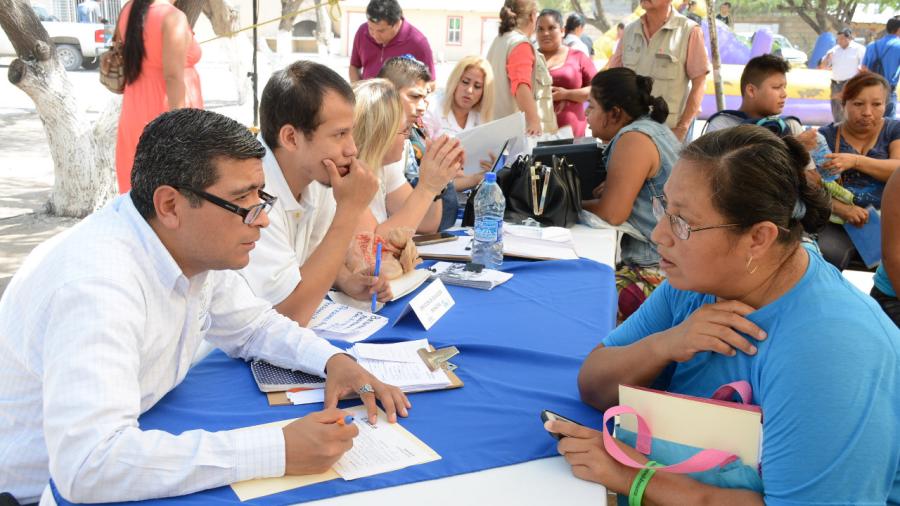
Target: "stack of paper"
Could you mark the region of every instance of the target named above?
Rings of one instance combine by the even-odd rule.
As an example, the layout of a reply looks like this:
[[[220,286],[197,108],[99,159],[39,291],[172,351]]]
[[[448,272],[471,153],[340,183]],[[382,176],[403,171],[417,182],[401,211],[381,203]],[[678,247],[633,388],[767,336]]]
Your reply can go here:
[[[354,342],[366,339],[388,323],[388,318],[324,299],[311,318],[308,327],[324,338]]]
[[[442,388],[450,386],[451,382],[444,370],[440,369],[433,371],[429,370],[418,353],[419,349],[429,349],[429,344],[426,338],[421,340],[401,342],[389,344],[375,344],[359,343],[348,351],[358,360],[359,364],[383,382],[396,386],[405,392],[412,392]]]
[[[480,272],[466,271],[464,263],[438,262],[429,269],[446,284],[468,287],[486,290],[490,290],[512,278],[513,274],[491,269],[484,269]]]
[[[427,339],[387,344],[378,344],[358,343],[348,350],[361,366],[383,382],[397,387],[406,392],[415,392],[445,388],[451,386],[452,382],[443,369],[431,372],[417,352],[421,348],[430,349]],[[324,401],[324,389],[307,389],[296,391],[287,391],[287,397],[294,404],[310,404]]]
[[[570,230],[560,227],[525,227],[504,223],[503,255],[522,258],[543,260],[574,259],[578,258]],[[421,246],[417,249],[423,258],[455,260],[471,260],[471,237],[461,237],[459,240]]]
[[[441,456],[398,423],[385,423],[387,416],[380,408],[378,412],[379,424],[369,425],[365,406],[356,406],[351,408],[346,408],[355,418],[353,423],[358,427],[359,433],[353,442],[353,447],[342,456],[327,472],[315,475],[289,476],[249,480],[232,484],[232,489],[241,501],[245,501],[297,488],[340,478],[350,480],[405,468],[411,466],[440,460]],[[266,426],[284,427],[295,420],[285,420],[264,425]]]

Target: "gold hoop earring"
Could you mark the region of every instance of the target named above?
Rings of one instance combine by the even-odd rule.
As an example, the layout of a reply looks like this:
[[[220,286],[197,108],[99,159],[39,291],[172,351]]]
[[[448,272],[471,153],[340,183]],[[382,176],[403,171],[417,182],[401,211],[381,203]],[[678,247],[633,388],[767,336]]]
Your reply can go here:
[[[745,269],[746,268],[747,272],[751,275],[755,274],[755,272],[757,272],[759,265],[754,266],[751,270],[751,266],[753,259],[752,254],[751,256],[749,256]]]

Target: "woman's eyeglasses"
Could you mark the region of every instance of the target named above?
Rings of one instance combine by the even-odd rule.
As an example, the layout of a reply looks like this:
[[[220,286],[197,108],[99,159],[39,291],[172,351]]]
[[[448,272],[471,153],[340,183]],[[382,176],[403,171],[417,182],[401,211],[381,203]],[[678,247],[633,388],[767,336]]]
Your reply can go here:
[[[739,224],[726,224],[692,227],[681,217],[677,215],[672,215],[667,212],[667,201],[664,195],[651,197],[653,215],[657,220],[661,220],[664,216],[668,217],[672,231],[676,237],[682,240],[687,240],[692,232],[718,228],[723,228],[739,226]]]
[[[269,212],[276,201],[277,197],[268,194],[261,189],[257,190],[259,197],[262,202],[248,208],[244,208],[207,192],[184,186],[170,185],[179,190],[188,191],[198,196],[211,203],[236,214],[242,217],[244,224],[250,225],[254,223],[259,216],[264,211]]]

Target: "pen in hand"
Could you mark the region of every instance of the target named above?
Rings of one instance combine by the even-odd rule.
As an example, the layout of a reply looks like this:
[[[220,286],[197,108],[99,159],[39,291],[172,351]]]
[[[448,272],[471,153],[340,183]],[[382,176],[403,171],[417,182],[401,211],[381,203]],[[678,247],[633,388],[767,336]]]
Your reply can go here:
[[[382,256],[382,251],[383,245],[381,240],[376,240],[376,249],[375,262],[374,275],[377,279],[380,273],[380,267]],[[372,294],[371,312],[373,313],[376,312],[377,306],[377,292]]]
[[[345,426],[353,423],[354,419],[354,417],[350,415],[346,415],[345,417],[338,419],[335,423],[341,426]]]

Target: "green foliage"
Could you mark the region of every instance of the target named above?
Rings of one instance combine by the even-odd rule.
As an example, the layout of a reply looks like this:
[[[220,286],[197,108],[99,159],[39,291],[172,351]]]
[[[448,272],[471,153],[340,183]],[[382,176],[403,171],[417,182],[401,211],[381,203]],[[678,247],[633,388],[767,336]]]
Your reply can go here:
[[[538,0],[538,5],[540,9],[556,9],[562,13],[566,13],[572,11],[572,5],[570,0]]]
[[[777,12],[784,12],[789,9],[787,0],[730,0],[734,10],[746,14],[757,14]],[[826,2],[827,6],[826,9],[830,14],[837,15],[840,10],[847,9],[854,5],[861,6],[868,4],[875,4],[885,8],[900,8],[900,0],[884,0],[871,2],[855,1],[837,1],[831,0]],[[815,0],[794,0],[794,4],[801,5],[811,13],[819,7],[821,1]],[[717,4],[722,2],[716,0]]]

